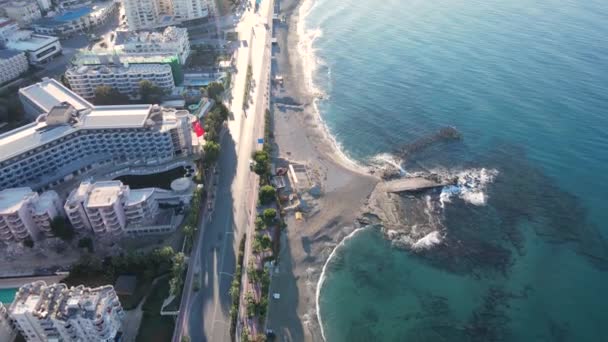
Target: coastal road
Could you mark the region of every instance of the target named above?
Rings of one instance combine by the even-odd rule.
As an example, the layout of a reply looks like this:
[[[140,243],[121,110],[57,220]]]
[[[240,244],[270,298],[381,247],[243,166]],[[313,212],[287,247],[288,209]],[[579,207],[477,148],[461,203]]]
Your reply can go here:
[[[257,137],[263,136],[264,112],[267,107],[267,89],[269,65],[269,38],[266,24],[269,16],[246,12],[237,28],[240,36],[251,35],[250,44],[241,47],[237,54],[237,67],[239,71],[235,76],[233,91],[233,101],[230,106],[234,116],[228,123],[228,131],[221,139],[222,151],[218,164],[218,181],[215,193],[215,208],[203,220],[184,286],[184,295],[173,341],[180,342],[183,335],[189,335],[192,341],[230,341],[229,330],[229,317],[230,301],[229,290],[236,264],[238,241],[251,224],[253,220],[257,194],[257,177],[249,169],[249,159],[256,146]],[[243,111],[242,107],[247,67],[250,63],[252,67],[254,83],[251,95],[253,100],[247,112]],[[198,276],[201,286],[198,292],[192,293],[192,282]]]

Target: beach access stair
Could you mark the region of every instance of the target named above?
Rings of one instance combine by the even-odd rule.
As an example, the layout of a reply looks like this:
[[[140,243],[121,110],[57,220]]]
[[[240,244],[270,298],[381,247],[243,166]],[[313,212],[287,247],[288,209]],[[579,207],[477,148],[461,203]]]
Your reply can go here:
[[[434,188],[441,187],[454,184],[454,180],[450,179],[442,180],[444,179],[436,179],[424,177],[406,177],[408,178],[403,178],[385,182],[384,187],[385,191],[389,193],[414,192],[421,191]]]

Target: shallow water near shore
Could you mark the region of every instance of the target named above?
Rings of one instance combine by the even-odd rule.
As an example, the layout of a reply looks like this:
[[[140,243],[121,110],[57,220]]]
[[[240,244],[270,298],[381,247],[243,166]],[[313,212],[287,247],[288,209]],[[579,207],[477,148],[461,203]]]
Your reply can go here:
[[[382,3],[347,0],[313,0],[314,5],[304,21],[316,53],[304,66],[311,70],[316,90],[326,94],[318,104],[322,118],[346,154],[363,164],[387,160],[394,162],[398,147],[452,125],[464,135],[463,141],[437,144],[403,162],[404,171],[445,170],[455,173],[481,169],[496,170],[496,177],[483,188],[483,199],[449,195],[445,189],[403,198],[412,208],[406,224],[421,227],[432,224],[442,239],[430,249],[412,250],[394,247],[377,228],[364,228],[338,248],[328,263],[318,302],[326,341],[444,341],[598,341],[608,332],[604,310],[608,305],[608,260],[606,196],[608,192],[608,132],[608,46],[606,42],[608,10],[602,1],[476,1],[444,0],[431,2],[390,0]]]

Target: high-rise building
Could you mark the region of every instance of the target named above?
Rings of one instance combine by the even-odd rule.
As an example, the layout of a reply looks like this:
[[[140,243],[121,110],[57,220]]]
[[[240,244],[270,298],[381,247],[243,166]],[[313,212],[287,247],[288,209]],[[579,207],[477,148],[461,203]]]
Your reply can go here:
[[[207,0],[124,0],[124,5],[129,28],[135,30],[167,26],[173,23],[206,17],[208,14]]]
[[[56,284],[48,285],[43,281],[37,281],[30,284],[23,285],[16,294],[14,302],[9,307],[9,314],[15,325],[25,339],[30,342],[64,341],[64,342],[91,341],[109,342],[114,340],[121,326],[124,313],[117,295],[112,286],[108,285],[95,288],[80,286],[68,288],[65,284]]]
[[[59,196],[55,191],[47,191],[39,195],[28,188],[11,188],[0,191],[0,240],[5,241],[21,241],[29,237],[36,239],[43,236],[52,236],[51,229],[51,223],[54,218],[63,215],[63,210]]]

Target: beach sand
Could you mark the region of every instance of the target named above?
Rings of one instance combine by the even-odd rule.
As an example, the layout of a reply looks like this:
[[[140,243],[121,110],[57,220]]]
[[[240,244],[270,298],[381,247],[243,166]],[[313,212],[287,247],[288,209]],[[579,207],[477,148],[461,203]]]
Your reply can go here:
[[[273,86],[273,111],[274,115],[275,153],[277,157],[307,163],[321,181],[323,194],[315,203],[302,221],[296,221],[292,212],[286,218],[288,226],[282,238],[279,259],[279,272],[273,278],[270,292],[280,294],[280,300],[271,299],[267,327],[275,332],[279,341],[323,341],[316,313],[316,296],[317,284],[324,264],[336,245],[355,229],[355,221],[367,199],[379,180],[367,174],[366,170],[347,160],[326,133],[313,104],[314,96],[305,84],[304,71],[299,53],[297,25],[300,0],[280,0],[280,17],[286,16],[286,23],[275,23],[275,35],[278,45],[275,49],[273,64],[274,75],[280,75],[284,78],[283,86]]]

